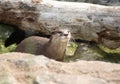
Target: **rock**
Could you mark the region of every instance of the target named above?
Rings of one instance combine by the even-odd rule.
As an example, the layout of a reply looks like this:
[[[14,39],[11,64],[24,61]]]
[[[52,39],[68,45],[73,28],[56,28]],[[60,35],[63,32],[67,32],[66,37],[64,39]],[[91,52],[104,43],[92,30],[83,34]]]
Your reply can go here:
[[[103,5],[112,6],[119,6],[120,5],[120,1],[118,0],[57,0],[60,1],[65,1],[78,2],[83,2],[90,3]]]
[[[14,77],[9,73],[7,74],[4,73],[0,74],[0,84],[18,84],[18,83]]]
[[[81,42],[81,44],[79,40],[78,46],[73,56],[66,56],[65,61],[73,61],[80,60],[95,61],[96,60],[103,61],[116,63],[120,63],[120,53],[115,52],[116,51],[118,50],[114,50],[114,52],[111,52],[109,51],[111,50],[108,50],[109,52],[105,51],[108,49],[105,49],[105,46],[104,49],[99,45],[95,44],[97,43],[91,42]]]
[[[120,64],[111,63],[96,61],[80,61],[67,63],[59,62],[56,61],[45,57],[43,56],[35,56],[30,54],[18,53],[8,53],[6,54],[1,54],[0,57],[0,79],[6,79],[7,83],[12,84],[74,84],[72,83],[79,84],[120,84]],[[4,84],[3,80],[0,80],[0,84]]]
[[[35,81],[38,83],[36,84],[50,84],[48,83],[55,84],[75,84],[73,83],[78,84],[108,84],[108,82],[107,81],[102,79],[89,76],[85,76],[75,75],[71,75],[65,74],[67,75],[61,74],[48,73],[50,74],[45,73],[47,74],[39,74],[41,75],[37,77]]]
[[[71,60],[69,61],[74,60],[72,61],[77,60],[88,60],[89,61],[100,60],[104,59],[105,54],[104,56],[105,52],[104,52],[98,48],[98,47],[95,42],[94,45],[89,43],[79,43],[74,55],[75,56],[70,56],[66,57],[66,61],[69,60],[67,61]]]

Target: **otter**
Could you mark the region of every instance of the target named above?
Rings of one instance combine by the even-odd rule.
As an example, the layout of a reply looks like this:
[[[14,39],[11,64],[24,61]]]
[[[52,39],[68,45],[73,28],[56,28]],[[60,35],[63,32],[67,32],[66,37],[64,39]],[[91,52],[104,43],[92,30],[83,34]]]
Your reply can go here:
[[[67,30],[63,29],[65,30],[61,29],[63,30],[57,30],[53,31],[51,36],[50,39],[42,37],[36,36],[32,36],[25,39],[19,44],[18,45],[16,49],[16,52],[20,52],[29,53],[37,55],[43,55],[49,58],[55,59],[55,60],[59,61],[63,61],[65,54],[66,48],[71,36],[71,33]]]

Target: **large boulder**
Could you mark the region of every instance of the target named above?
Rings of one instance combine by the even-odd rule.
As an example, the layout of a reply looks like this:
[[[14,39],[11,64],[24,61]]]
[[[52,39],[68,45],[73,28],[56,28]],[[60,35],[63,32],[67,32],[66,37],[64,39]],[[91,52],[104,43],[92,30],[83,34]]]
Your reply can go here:
[[[120,84],[120,64],[111,63],[107,63],[98,61],[80,61],[68,63],[64,63],[55,61],[51,59],[49,59],[43,56],[35,56],[30,54],[18,53],[9,53],[5,54],[1,54],[0,57],[0,84],[74,84],[72,83],[79,84]]]

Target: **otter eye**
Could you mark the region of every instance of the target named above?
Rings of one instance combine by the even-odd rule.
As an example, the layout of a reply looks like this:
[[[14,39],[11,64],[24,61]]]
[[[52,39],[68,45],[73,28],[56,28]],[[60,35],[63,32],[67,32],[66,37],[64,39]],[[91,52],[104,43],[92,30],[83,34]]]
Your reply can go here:
[[[59,31],[56,33],[62,34],[64,32]]]

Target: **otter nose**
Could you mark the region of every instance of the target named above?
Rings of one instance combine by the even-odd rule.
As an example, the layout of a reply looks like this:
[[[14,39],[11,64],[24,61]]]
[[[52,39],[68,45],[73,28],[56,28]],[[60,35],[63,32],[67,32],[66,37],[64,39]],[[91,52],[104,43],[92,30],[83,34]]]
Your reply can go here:
[[[64,34],[64,36],[68,36],[68,34]]]
[[[71,33],[68,31],[64,33],[64,36],[67,36]]]

